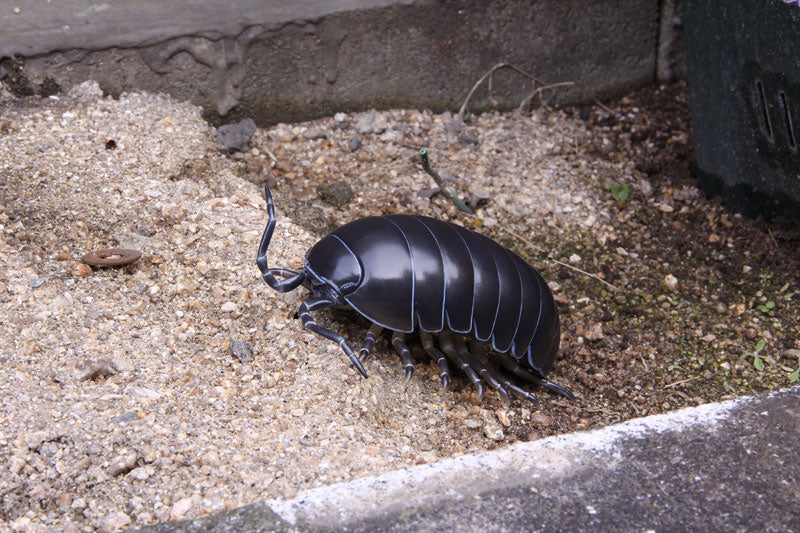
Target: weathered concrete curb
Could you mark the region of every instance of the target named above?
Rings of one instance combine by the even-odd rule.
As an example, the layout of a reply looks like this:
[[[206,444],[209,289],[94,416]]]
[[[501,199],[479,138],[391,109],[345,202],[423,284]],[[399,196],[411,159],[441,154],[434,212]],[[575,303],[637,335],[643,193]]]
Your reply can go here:
[[[195,521],[162,524],[147,531],[266,531],[280,529],[303,530],[435,530],[453,528],[460,530],[715,530],[789,530],[800,526],[800,393],[800,386],[782,391],[697,407],[640,419],[592,431],[554,437],[334,485],[305,491],[292,500],[273,500]]]
[[[164,92],[205,107],[207,119],[217,124],[249,116],[261,124],[307,119],[342,111],[394,107],[457,109],[477,80],[499,62],[513,63],[546,83],[575,82],[572,86],[557,90],[554,101],[577,102],[619,95],[655,80],[659,31],[659,0],[636,0],[625,2],[591,2],[584,0],[508,0],[488,3],[480,0],[304,0],[299,2],[156,0],[105,3],[89,0],[62,0],[51,2],[4,3],[0,10],[0,60],[0,78],[13,92],[46,94],[93,78],[110,94],[133,90]],[[505,69],[494,74],[492,105],[485,85],[474,94],[470,109],[515,107],[531,94],[531,80],[516,72]]]

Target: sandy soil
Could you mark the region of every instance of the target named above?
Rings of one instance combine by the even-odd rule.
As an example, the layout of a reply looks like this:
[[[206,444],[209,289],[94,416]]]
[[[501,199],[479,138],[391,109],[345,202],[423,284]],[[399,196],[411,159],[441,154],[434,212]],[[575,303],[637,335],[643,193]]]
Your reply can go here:
[[[0,527],[22,531],[112,529],[203,515],[266,498],[290,497],[303,489],[457,455],[788,384],[800,362],[796,305],[799,298],[797,231],[787,227],[742,219],[703,197],[691,180],[685,86],[651,90],[602,108],[485,114],[461,123],[455,115],[401,110],[378,113],[379,127],[357,134],[364,112],[256,131],[250,152],[227,156],[197,108],[159,95],[125,94],[116,100],[104,97],[92,82],[45,100],[16,100],[5,94],[0,104]],[[261,183],[272,184],[279,221],[270,252],[271,266],[300,267],[306,249],[332,226],[370,213],[415,212],[455,221],[496,238],[536,265],[551,284],[564,317],[561,355],[551,377],[576,392],[575,402],[537,390],[538,404],[518,400],[508,409],[493,391],[478,405],[468,380],[458,375],[443,399],[435,366],[420,358],[412,381],[404,387],[400,361],[383,339],[365,365],[370,379],[361,379],[337,346],[305,331],[293,317],[304,291],[278,295],[262,282],[253,258],[266,220]],[[471,218],[458,213],[414,160],[419,147],[428,147],[435,168],[449,171],[451,186],[467,200],[473,192],[489,200]],[[83,253],[107,247],[135,248],[143,257],[126,267],[92,269],[79,262]],[[369,324],[349,313],[319,313],[319,322],[341,331],[357,346]]]

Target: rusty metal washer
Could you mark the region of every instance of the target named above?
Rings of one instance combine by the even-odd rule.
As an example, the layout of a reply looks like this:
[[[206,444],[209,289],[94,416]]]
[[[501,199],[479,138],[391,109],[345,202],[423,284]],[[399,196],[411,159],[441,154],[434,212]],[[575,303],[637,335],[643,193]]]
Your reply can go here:
[[[141,257],[141,253],[135,250],[116,248],[99,250],[85,255],[81,258],[81,261],[92,266],[105,267],[109,267],[126,265],[135,261]]]

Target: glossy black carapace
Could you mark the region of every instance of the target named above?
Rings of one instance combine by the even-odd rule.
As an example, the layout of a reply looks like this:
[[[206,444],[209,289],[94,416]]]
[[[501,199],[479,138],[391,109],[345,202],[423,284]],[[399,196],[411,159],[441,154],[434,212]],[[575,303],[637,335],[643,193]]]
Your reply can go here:
[[[301,304],[298,313],[304,327],[339,344],[362,375],[367,376],[362,364],[383,329],[393,330],[392,343],[404,361],[407,380],[414,369],[404,335],[418,330],[423,348],[438,364],[444,389],[449,381],[449,360],[464,371],[477,388],[479,399],[483,393],[481,378],[498,391],[506,403],[510,403],[507,388],[532,401],[532,395],[509,380],[498,368],[498,364],[513,374],[570,398],[572,394],[566,389],[546,379],[558,352],[560,337],[559,313],[548,286],[539,273],[517,255],[490,239],[460,226],[423,216],[409,215],[374,216],[356,220],[340,227],[314,245],[306,254],[306,265],[300,272],[278,268],[269,268],[266,254],[275,226],[274,206],[269,187],[265,188],[269,219],[258,249],[257,263],[267,284],[281,293],[305,285],[313,295]],[[372,323],[358,357],[341,335],[316,323],[310,313],[315,310],[341,306],[353,308]],[[486,355],[488,347],[495,353],[491,359]],[[434,344],[432,334],[437,334],[439,347]]]

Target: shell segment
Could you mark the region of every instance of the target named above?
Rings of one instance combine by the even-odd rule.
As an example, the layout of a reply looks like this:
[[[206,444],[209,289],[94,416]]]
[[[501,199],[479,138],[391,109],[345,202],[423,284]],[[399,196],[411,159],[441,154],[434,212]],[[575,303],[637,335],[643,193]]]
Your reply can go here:
[[[539,326],[542,315],[542,292],[538,274],[524,261],[512,252],[511,255],[517,268],[520,278],[522,292],[521,296],[523,304],[520,309],[520,319],[514,339],[514,351],[513,356],[518,359],[525,355]]]
[[[499,284],[499,304],[492,340],[493,348],[499,352],[504,353],[510,349],[519,323],[522,301],[520,276],[509,252],[504,248],[490,239],[483,237],[487,243],[487,248],[493,257],[498,274]]]
[[[408,242],[412,261],[414,268],[415,289],[414,300],[414,311],[417,322],[420,328],[429,332],[440,332],[443,328],[445,293],[445,276],[443,260],[437,242],[433,235],[423,223],[415,217],[406,215],[390,215],[385,217],[395,223],[402,231]]]
[[[376,217],[372,216],[351,222],[335,230],[331,235],[339,238],[353,253],[363,267],[362,280],[356,289],[344,295],[346,301],[357,311],[373,322],[396,331],[409,332],[414,330],[413,307],[415,286],[414,269],[411,259],[408,242],[400,229],[385,217]]]
[[[538,370],[545,376],[550,371],[557,355],[560,344],[560,319],[557,307],[551,292],[547,289],[542,291],[541,297],[542,307],[542,317],[539,329],[532,340],[528,357],[528,362],[531,367]],[[539,275],[542,284],[546,289],[546,283]]]
[[[472,319],[474,300],[474,269],[468,249],[463,239],[453,225],[429,217],[419,216],[413,216],[428,228],[436,240],[442,257],[445,283],[445,307],[446,325],[450,330],[461,333],[469,333],[472,329]]]
[[[495,262],[487,247],[487,239],[474,232],[459,226],[454,226],[464,240],[469,252],[473,266],[474,278],[474,297],[473,320],[475,337],[481,341],[489,340],[494,330],[500,299],[499,285],[500,281]]]

